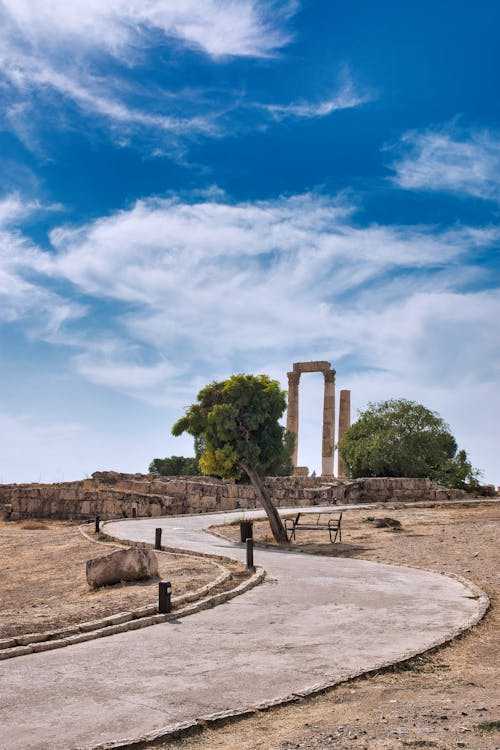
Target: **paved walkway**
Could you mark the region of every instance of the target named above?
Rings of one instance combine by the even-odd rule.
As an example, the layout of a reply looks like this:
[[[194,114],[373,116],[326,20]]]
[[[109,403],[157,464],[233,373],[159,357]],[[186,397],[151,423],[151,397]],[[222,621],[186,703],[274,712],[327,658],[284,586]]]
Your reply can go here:
[[[255,561],[269,572],[265,583],[224,605],[183,619],[64,648],[5,661],[0,664],[0,747],[4,750],[60,750],[139,736],[175,724],[228,709],[242,709],[287,696],[423,651],[471,624],[479,616],[480,603],[463,584],[439,574],[345,558],[328,558],[257,548]],[[164,544],[243,559],[245,549],[203,532],[203,527],[234,517],[234,513],[193,517],[133,520],[108,523],[107,532],[122,538],[153,541],[155,527],[162,526]],[[245,512],[245,518],[258,513]]]

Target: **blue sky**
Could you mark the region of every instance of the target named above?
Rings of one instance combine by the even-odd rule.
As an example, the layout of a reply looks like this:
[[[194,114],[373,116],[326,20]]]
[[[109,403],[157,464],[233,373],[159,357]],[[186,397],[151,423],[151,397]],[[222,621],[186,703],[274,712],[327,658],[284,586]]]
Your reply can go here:
[[[72,0],[0,0],[0,432],[0,482],[76,480],[99,469],[145,472],[152,457],[192,453],[190,440],[171,437],[169,429],[205,383],[238,372],[267,372],[284,384],[293,361],[329,359],[337,371],[337,386],[352,390],[353,415],[369,402],[398,396],[416,400],[441,413],[487,482],[499,483],[498,446],[500,167],[498,3],[492,0],[403,3],[399,0],[361,1],[158,0]],[[320,469],[322,376],[310,374],[301,381],[299,462]]]

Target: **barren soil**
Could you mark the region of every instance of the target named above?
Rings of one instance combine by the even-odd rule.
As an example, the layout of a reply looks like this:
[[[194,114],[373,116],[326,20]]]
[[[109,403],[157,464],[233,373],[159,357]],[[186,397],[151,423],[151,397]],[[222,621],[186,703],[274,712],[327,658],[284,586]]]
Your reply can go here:
[[[156,603],[158,598],[158,580],[113,585],[92,591],[86,582],[85,564],[88,559],[105,555],[117,547],[111,544],[96,544],[84,538],[75,525],[68,522],[48,521],[0,522],[0,638],[61,628],[81,622],[92,620]],[[173,597],[196,590],[218,578],[223,573],[213,561],[198,557],[157,552],[160,578],[172,581]],[[228,562],[225,566],[232,571],[232,585],[246,574],[241,564]]]
[[[318,532],[309,537],[303,532],[298,547],[308,551],[345,555],[459,574],[475,582],[490,595],[492,608],[480,624],[453,643],[398,667],[344,684],[322,695],[267,712],[260,712],[246,719],[214,729],[206,729],[199,735],[155,747],[171,750],[290,750],[407,750],[413,748],[496,750],[500,749],[499,640],[499,608],[498,526],[500,505],[485,504],[472,507],[453,506],[423,509],[348,510],[344,515],[343,545],[330,545]],[[389,516],[402,522],[402,532],[377,527],[366,517],[377,518]],[[254,536],[269,539],[267,523],[255,523]],[[229,526],[223,532],[238,539],[239,527]],[[332,632],[332,648],[336,637]]]

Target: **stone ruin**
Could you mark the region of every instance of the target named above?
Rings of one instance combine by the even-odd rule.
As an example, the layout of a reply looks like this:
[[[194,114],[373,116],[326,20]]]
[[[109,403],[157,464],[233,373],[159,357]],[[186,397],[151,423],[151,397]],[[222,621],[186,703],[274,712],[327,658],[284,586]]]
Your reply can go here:
[[[292,371],[287,373],[288,377],[288,391],[287,430],[295,434],[295,442],[292,462],[297,475],[304,475],[308,471],[303,467],[298,467],[299,403],[299,382],[302,373],[322,372],[324,377],[323,421],[322,432],[322,477],[334,477],[335,427],[335,378],[336,372],[328,361],[294,362]],[[350,425],[350,391],[341,389],[339,408],[339,441]],[[342,461],[339,454],[338,461],[338,477],[344,477]]]
[[[150,517],[215,512],[261,507],[251,485],[226,482],[208,477],[164,477],[154,474],[126,474],[110,472],[94,472],[91,478],[78,481],[52,484],[0,484],[0,511],[7,520],[18,520],[35,517],[80,520],[88,520],[98,515],[103,519],[132,517],[135,513],[138,517]],[[442,487],[428,479],[372,478],[351,481],[342,478],[306,477],[267,477],[265,482],[277,507],[296,507],[312,505],[351,504],[370,502],[384,503],[391,502],[406,503],[416,501],[443,501],[465,497],[467,493]]]

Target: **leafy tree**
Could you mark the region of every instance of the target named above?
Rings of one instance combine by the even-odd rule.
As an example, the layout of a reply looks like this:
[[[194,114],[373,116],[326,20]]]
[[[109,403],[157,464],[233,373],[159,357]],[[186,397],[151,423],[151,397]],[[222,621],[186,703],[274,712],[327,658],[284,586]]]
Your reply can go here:
[[[465,450],[459,450],[455,456],[447,461],[443,465],[436,473],[434,477],[439,483],[451,488],[456,488],[465,490],[469,492],[478,492],[482,489],[479,480],[481,476],[481,472],[474,468],[469,461]]]
[[[449,427],[438,414],[417,403],[403,399],[393,399],[376,404],[370,403],[365,411],[361,411],[357,422],[352,425],[339,443],[339,449],[348,475],[354,478],[374,476],[401,477],[428,477],[452,487],[471,487],[477,484],[478,473],[468,462],[465,451],[457,451],[457,445]]]
[[[164,476],[193,476],[200,475],[199,463],[197,458],[178,456],[172,456],[164,458],[156,458],[149,464],[149,471],[157,473]]]
[[[231,376],[228,380],[210,383],[198,393],[197,402],[188,407],[184,416],[173,425],[172,433],[177,436],[186,432],[201,440],[202,452],[199,462],[202,473],[236,480],[246,473],[257,495],[267,514],[274,538],[281,543],[288,541],[284,526],[264,484],[263,477],[277,472],[290,457],[293,444],[278,421],[286,407],[286,398],[278,383],[265,375],[253,375],[240,374]]]

